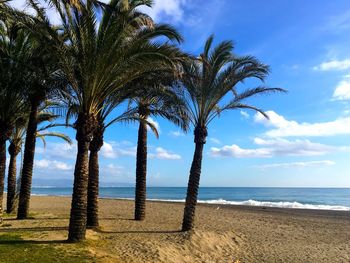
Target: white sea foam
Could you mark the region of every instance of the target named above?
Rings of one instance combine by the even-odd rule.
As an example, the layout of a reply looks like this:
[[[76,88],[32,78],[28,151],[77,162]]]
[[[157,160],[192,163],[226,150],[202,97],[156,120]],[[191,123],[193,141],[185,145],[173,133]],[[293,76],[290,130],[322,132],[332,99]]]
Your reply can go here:
[[[284,208],[303,209],[326,210],[349,211],[350,211],[350,207],[344,206],[334,205],[308,204],[304,204],[297,202],[278,202],[258,201],[254,200],[238,201],[229,201],[222,199],[218,199],[216,200],[198,200],[198,203],[210,204],[225,205],[237,205],[254,206],[269,207]],[[168,199],[169,200],[159,199],[148,199],[151,201],[175,202],[185,202],[185,200],[184,199],[180,200]]]

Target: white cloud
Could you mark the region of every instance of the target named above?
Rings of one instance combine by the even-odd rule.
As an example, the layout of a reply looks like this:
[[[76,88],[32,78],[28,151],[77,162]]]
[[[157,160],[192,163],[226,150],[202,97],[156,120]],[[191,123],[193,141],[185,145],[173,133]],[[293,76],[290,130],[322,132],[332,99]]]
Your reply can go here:
[[[151,153],[149,154],[149,158],[161,159],[170,160],[177,160],[181,159],[181,156],[177,154],[172,153],[168,151],[167,150],[160,147],[157,147],[155,153]]]
[[[117,153],[113,148],[112,144],[105,142],[104,143],[102,147],[100,152],[101,156],[105,157],[106,158],[115,158],[117,157]]]
[[[101,157],[108,159],[114,159],[123,156],[132,156],[132,157],[136,156],[136,146],[133,146],[128,143],[121,143],[110,141],[112,142],[107,142],[105,141],[102,148],[101,149],[100,153]]]
[[[45,157],[49,157],[53,159],[61,158],[68,159],[75,159],[76,157],[77,149],[77,145],[75,141],[72,145],[70,145],[64,142],[60,143],[57,143],[51,142],[47,144],[46,148],[41,147],[37,147],[36,149],[36,153],[44,155]]]
[[[65,171],[72,170],[73,168],[73,166],[69,165],[66,163],[60,161],[44,159],[40,159],[42,160],[35,160],[35,164],[34,162],[36,168],[41,169],[60,170]]]
[[[259,148],[246,149],[234,144],[232,145],[226,145],[220,148],[212,147],[210,151],[210,155],[216,157],[224,157],[247,158],[268,158],[278,156],[318,156],[323,155],[334,152],[341,151],[349,151],[350,149],[347,147],[337,147],[316,143],[311,142],[308,140],[296,140],[292,141],[284,139],[275,139],[267,140],[259,138],[255,138],[254,142]]]
[[[344,80],[343,80],[339,82],[333,94],[333,99],[338,100],[349,100],[350,98],[350,81]]]
[[[152,8],[144,7],[141,8],[141,10],[151,16],[154,20],[158,22],[161,20],[169,20],[174,23],[180,22],[183,18],[184,14],[184,10],[183,10],[185,3],[186,5],[187,0],[155,0]]]
[[[335,70],[340,71],[350,69],[350,59],[347,59],[343,60],[333,60],[321,63],[321,64],[314,67],[312,68],[315,70],[326,71]]]
[[[216,138],[212,137],[211,138],[210,136],[209,141],[215,144],[221,144],[220,140]]]
[[[243,149],[239,147],[240,146],[233,144],[235,145],[228,146],[230,145],[226,145],[220,148],[212,147],[210,151],[210,154],[215,157],[227,157],[246,158],[255,158],[266,157],[270,157],[272,156],[270,150],[265,148],[255,149]]]
[[[64,143],[57,143],[49,142],[46,148],[38,147],[37,146],[36,153],[43,155],[46,158],[53,159],[57,159],[62,158],[75,160],[76,156],[77,149],[77,145],[75,142],[71,145]],[[129,142],[115,142],[111,141],[107,142],[105,141],[99,153],[102,158],[111,159],[117,158],[123,156],[136,156],[136,146],[134,146]]]
[[[182,132],[180,131],[179,131],[170,131],[169,134],[170,136],[175,137],[181,137],[186,135]]]
[[[345,134],[350,134],[350,117],[344,118],[340,118],[333,121],[316,123],[299,123],[295,121],[291,121],[286,119],[282,116],[278,114],[273,111],[267,111],[266,114],[270,117],[267,120],[261,113],[256,113],[254,117],[255,122],[264,124],[265,126],[274,128],[264,134],[270,137],[282,137],[305,136],[329,136]]]
[[[148,117],[147,121],[151,124],[157,129],[159,135],[161,132],[161,131],[159,123],[150,117]],[[148,127],[146,128],[150,131],[151,129]]]
[[[316,161],[298,162],[280,163],[278,163],[268,164],[256,166],[262,169],[279,168],[297,168],[314,167],[327,166],[331,166],[335,165],[335,162],[333,161],[327,160],[324,160],[320,161]]]
[[[251,116],[245,111],[241,110],[240,113],[243,117],[243,118],[247,119]]]

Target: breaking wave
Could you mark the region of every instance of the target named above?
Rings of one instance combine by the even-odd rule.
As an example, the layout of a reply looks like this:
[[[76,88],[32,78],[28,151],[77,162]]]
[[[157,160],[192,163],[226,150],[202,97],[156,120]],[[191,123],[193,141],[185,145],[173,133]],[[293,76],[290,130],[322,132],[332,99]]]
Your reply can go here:
[[[229,201],[222,199],[218,199],[216,200],[198,200],[198,203],[210,204],[225,205],[239,205],[252,206],[269,207],[282,208],[303,209],[326,210],[346,211],[350,211],[350,207],[345,206],[333,205],[311,204],[304,204],[297,202],[280,202],[258,201],[254,200],[238,201]],[[169,199],[167,200],[163,199],[149,199],[149,201],[153,201],[174,202],[185,202],[184,198],[181,200],[177,200]]]

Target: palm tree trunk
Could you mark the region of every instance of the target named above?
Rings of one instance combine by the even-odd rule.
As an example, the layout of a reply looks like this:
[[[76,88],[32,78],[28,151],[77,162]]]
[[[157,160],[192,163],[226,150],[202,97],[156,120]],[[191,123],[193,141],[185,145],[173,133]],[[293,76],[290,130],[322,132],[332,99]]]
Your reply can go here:
[[[202,158],[204,145],[206,143],[207,131],[205,127],[196,127],[194,134],[195,134],[195,150],[191,167],[188,185],[187,192],[183,221],[182,227],[182,231],[188,231],[193,229],[195,216],[195,210],[197,201],[200,179],[202,162]]]
[[[7,209],[6,211],[8,214],[14,212],[15,207],[14,206],[15,202],[16,188],[16,183],[17,163],[16,165],[17,156],[20,150],[12,143],[11,143],[9,147],[8,151],[10,155],[10,159],[8,171],[7,193]]]
[[[18,209],[17,219],[25,219],[28,217],[31,191],[32,179],[34,161],[36,140],[37,124],[37,119],[39,103],[37,99],[31,103],[31,111],[28,122],[27,133],[25,143],[24,155],[20,189]]]
[[[136,167],[136,178],[135,201],[135,220],[144,220],[145,216],[146,208],[146,184],[147,162],[147,128],[145,123],[141,121],[139,125],[138,136],[137,154]]]
[[[98,153],[103,145],[103,130],[100,126],[94,133],[94,137],[90,145],[89,169],[88,186],[88,190],[87,213],[87,227],[99,227],[98,212],[98,206],[99,184],[99,158]]]
[[[88,166],[88,154],[90,142],[92,138],[93,130],[95,126],[94,121],[93,123],[94,118],[84,114],[80,114],[75,125],[77,130],[76,138],[78,146],[77,156],[74,174],[74,182],[72,198],[70,217],[68,240],[70,242],[78,242],[85,239],[87,219],[87,201],[88,173],[89,175]]]
[[[0,224],[2,224],[3,204],[3,198],[4,186],[4,182],[6,166],[6,139],[1,139],[0,142]]]

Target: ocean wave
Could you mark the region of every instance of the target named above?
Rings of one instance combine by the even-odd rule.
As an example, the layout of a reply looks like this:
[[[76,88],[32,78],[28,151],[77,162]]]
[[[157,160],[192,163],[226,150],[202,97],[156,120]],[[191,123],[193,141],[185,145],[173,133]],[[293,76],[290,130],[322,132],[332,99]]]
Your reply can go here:
[[[198,203],[208,204],[225,205],[236,205],[253,206],[268,207],[283,208],[302,209],[325,210],[348,211],[350,211],[350,207],[345,206],[333,205],[310,204],[304,204],[297,202],[280,202],[258,201],[254,200],[238,201],[230,201],[222,199],[217,199],[215,200],[198,200]],[[183,199],[176,200],[172,199],[149,199],[149,201],[153,201],[174,202],[185,202],[185,200]]]

